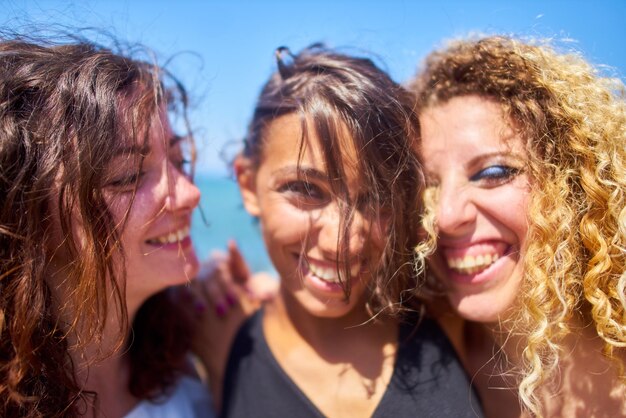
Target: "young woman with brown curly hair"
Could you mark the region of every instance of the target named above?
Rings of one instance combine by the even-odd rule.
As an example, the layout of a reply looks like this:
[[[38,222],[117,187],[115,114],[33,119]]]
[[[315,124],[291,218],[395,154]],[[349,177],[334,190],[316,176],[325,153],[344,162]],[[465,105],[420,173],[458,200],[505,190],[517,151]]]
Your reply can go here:
[[[191,135],[175,136],[168,120],[169,112],[178,109],[185,120],[186,94],[177,82],[167,89],[164,82],[170,78],[157,66],[122,55],[80,39],[58,44],[16,37],[0,40],[0,281],[0,415],[4,417],[127,416],[161,416],[175,409],[177,416],[211,416],[207,391],[198,381],[187,376],[188,366],[186,355],[190,339],[181,316],[165,288],[186,282],[197,273],[198,263],[189,235],[191,212],[198,204],[199,192],[184,169],[186,150],[192,150]]]
[[[546,44],[523,42],[513,38],[496,36],[454,42],[444,49],[431,53],[411,87],[416,93],[422,137],[418,147],[427,176],[425,229],[438,241],[435,254],[419,254],[428,258],[428,280],[421,292],[429,291],[432,311],[439,313],[477,385],[487,415],[500,417],[527,413],[538,416],[626,416],[626,396],[624,366],[626,339],[626,109],[623,84],[617,79],[605,77],[577,54],[557,52]],[[446,296],[449,306],[466,321],[456,321],[445,312],[435,295]],[[517,370],[517,380],[508,380],[506,371]],[[515,390],[495,390],[494,385]]]

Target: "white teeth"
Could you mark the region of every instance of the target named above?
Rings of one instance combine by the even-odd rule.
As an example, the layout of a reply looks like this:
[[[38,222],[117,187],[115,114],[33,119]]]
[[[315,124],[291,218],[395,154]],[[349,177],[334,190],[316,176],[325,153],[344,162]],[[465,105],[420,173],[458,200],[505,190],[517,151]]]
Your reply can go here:
[[[148,240],[148,242],[154,244],[154,243],[163,244],[161,245],[176,243],[183,240],[189,236],[190,229],[188,225],[186,227],[170,233]]]
[[[319,266],[309,262],[308,267],[312,274],[321,279],[333,283],[340,283],[339,279],[339,275],[336,268],[331,268]],[[361,264],[356,264],[350,267],[350,273],[351,277],[357,277],[361,270]]]
[[[326,268],[309,264],[309,268],[312,273],[319,278],[326,281],[334,283],[339,283],[338,275],[335,269],[330,268]]]
[[[475,256],[467,255],[462,258],[450,258],[446,260],[449,268],[450,268],[462,274],[473,274],[478,273],[486,269],[500,258],[498,254],[482,254]]]

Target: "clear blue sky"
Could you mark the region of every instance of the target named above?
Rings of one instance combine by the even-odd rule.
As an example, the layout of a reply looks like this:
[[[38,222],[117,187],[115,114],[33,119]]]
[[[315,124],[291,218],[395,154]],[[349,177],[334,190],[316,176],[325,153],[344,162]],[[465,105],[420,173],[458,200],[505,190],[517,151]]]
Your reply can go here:
[[[288,0],[260,1],[247,0],[217,1],[213,0],[179,1],[84,0],[80,1],[0,0],[0,26],[14,28],[26,23],[46,24],[59,23],[75,27],[91,26],[106,29],[125,41],[140,42],[156,51],[162,61],[177,54],[171,68],[192,92],[195,108],[192,115],[202,155],[201,171],[223,174],[227,169],[217,155],[227,141],[239,139],[243,134],[259,88],[273,69],[273,50],[283,44],[295,51],[313,42],[322,41],[333,47],[350,47],[356,52],[377,55],[396,81],[405,81],[414,73],[420,60],[444,39],[473,32],[516,34],[526,36],[566,38],[592,62],[612,66],[623,80],[626,73],[626,1],[580,0],[558,1],[420,1],[398,0],[376,1],[366,0],[354,1],[328,0],[306,1]]]

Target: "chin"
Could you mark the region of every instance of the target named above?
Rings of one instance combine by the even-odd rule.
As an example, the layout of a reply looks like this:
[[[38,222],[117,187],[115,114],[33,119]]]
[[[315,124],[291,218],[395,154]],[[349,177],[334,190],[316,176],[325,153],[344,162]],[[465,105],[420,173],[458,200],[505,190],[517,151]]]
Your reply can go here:
[[[496,323],[505,319],[507,310],[505,306],[500,306],[495,300],[494,296],[482,295],[455,295],[453,294],[449,296],[449,301],[452,307],[457,313],[461,317],[466,320],[481,323]]]
[[[309,312],[316,317],[321,318],[333,319],[345,317],[351,313],[354,307],[348,306],[343,307],[328,307],[324,309],[314,310],[310,310]]]
[[[353,308],[352,306],[341,301],[334,301],[331,303],[326,303],[318,301],[310,301],[312,302],[302,304],[302,307],[307,311],[309,315],[319,318],[339,318],[348,314]]]
[[[346,302],[344,299],[335,298],[324,300],[311,294],[306,295],[298,291],[295,295],[291,295],[291,297],[284,298],[285,302],[295,303],[295,305],[299,311],[304,312],[312,317],[323,319],[327,319],[340,318],[349,315],[356,307],[353,301]]]
[[[187,262],[179,267],[167,269],[165,268],[155,272],[153,277],[159,276],[163,278],[163,287],[165,288],[179,285],[187,283],[196,277],[199,271],[199,264],[196,258],[192,260],[187,260]]]

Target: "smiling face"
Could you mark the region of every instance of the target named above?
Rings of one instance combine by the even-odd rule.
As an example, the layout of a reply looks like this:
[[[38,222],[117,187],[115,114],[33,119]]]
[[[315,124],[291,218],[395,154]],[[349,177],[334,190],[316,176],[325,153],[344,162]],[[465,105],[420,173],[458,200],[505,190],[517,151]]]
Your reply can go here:
[[[381,226],[357,209],[348,234],[348,259],[343,258],[340,244],[341,216],[338,199],[333,196],[318,137],[309,131],[300,160],[299,155],[302,131],[299,117],[292,113],[275,119],[265,130],[261,162],[255,170],[250,162],[241,156],[235,165],[246,208],[250,214],[259,218],[268,253],[281,279],[281,290],[285,303],[291,303],[292,307],[318,317],[339,317],[365,305],[366,288],[371,276],[369,272],[370,263],[380,256],[382,237]],[[356,166],[356,153],[349,140],[341,141],[342,162],[346,173],[346,184],[352,200],[359,201],[365,197],[366,191],[362,189]],[[351,294],[347,300],[338,278],[345,268],[350,271]]]
[[[528,226],[527,211],[529,200],[528,178],[523,172],[526,156],[523,141],[504,119],[501,107],[495,102],[475,96],[461,96],[424,110],[420,117],[422,139],[420,151],[430,187],[435,187],[436,204],[435,215],[438,234],[437,251],[429,261],[432,271],[444,283],[450,304],[466,319],[483,322],[492,322],[505,317],[508,309],[514,305],[523,275],[522,261],[524,244]]]
[[[120,239],[125,256],[127,277],[126,284],[126,298],[129,306],[137,305],[153,294],[169,286],[184,283],[196,274],[199,266],[189,233],[192,212],[199,203],[200,192],[183,170],[184,161],[180,138],[173,134],[164,110],[151,121],[147,148],[118,155],[110,162],[105,183],[105,196],[115,222],[120,222],[129,206],[135,184],[137,188]],[[133,152],[145,155],[141,171],[137,177],[137,159]]]

